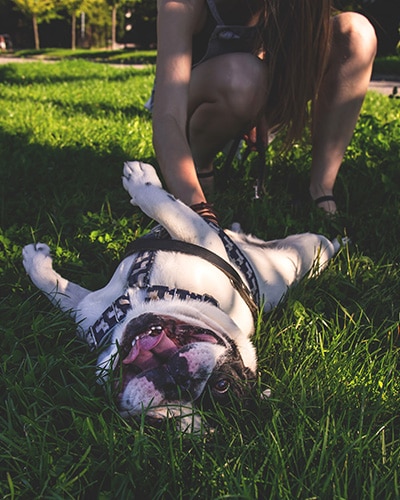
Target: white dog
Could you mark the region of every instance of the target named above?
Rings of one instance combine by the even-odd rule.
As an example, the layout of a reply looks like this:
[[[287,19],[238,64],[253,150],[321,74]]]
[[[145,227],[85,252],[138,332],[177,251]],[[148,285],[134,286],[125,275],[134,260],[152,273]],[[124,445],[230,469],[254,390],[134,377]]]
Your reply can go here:
[[[289,288],[310,271],[319,272],[340,247],[337,241],[331,242],[323,236],[307,233],[269,242],[236,232],[226,231],[206,221],[191,209],[164,190],[152,166],[139,162],[129,162],[124,165],[123,185],[132,198],[131,202],[161,224],[149,236],[138,240],[131,253],[120,264],[108,285],[102,289],[92,292],[68,281],[53,270],[49,247],[40,243],[28,245],[23,250],[23,264],[33,283],[64,311],[72,314],[79,326],[79,331],[93,349],[99,348],[98,364],[99,378],[103,382],[112,375],[115,386],[117,403],[122,416],[136,416],[144,412],[150,420],[179,415],[181,429],[188,427],[194,431],[200,424],[195,408],[203,402],[224,404],[231,399],[231,394],[242,396],[249,381],[254,380],[256,369],[256,352],[250,340],[254,330],[254,314],[257,307],[269,311],[279,303]]]

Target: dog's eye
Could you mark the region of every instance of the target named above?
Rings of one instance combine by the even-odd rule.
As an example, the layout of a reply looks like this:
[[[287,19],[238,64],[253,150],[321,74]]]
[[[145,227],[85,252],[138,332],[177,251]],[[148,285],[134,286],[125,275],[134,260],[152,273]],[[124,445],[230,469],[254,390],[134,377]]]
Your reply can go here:
[[[230,382],[226,379],[220,379],[214,384],[213,389],[216,391],[220,394],[224,394],[225,393],[229,390],[230,386]]]

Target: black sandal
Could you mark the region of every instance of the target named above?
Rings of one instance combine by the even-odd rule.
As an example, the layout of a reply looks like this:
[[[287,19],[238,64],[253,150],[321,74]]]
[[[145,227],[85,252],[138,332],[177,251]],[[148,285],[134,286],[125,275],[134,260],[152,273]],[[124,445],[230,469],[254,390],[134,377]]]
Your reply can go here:
[[[335,197],[332,195],[326,195],[322,196],[317,198],[318,199],[313,200],[315,205],[317,206],[321,203],[325,202],[332,201],[336,203]]]

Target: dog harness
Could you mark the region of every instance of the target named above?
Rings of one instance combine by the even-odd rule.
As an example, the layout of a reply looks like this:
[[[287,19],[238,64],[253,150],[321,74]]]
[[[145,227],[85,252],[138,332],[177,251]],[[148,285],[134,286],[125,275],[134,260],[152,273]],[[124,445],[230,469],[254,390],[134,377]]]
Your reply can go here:
[[[150,275],[157,251],[167,251],[178,252],[196,256],[206,260],[214,265],[228,276],[232,285],[239,293],[250,309],[254,316],[258,313],[258,305],[260,300],[258,285],[253,268],[243,253],[231,239],[224,232],[220,227],[212,223],[208,222],[217,232],[223,243],[230,260],[239,268],[246,278],[248,287],[244,284],[239,275],[229,263],[212,252],[202,247],[188,243],[171,239],[167,231],[161,226],[157,226],[147,235],[133,242],[128,250],[127,256],[137,252],[137,257],[129,273],[126,292],[110,305],[102,314],[94,324],[90,326],[86,334],[89,347],[93,350],[103,345],[109,337],[114,327],[125,318],[131,307],[128,290],[134,288],[144,291],[145,295],[145,303],[154,300],[171,300],[175,298],[182,300],[192,300],[209,303],[219,308],[219,302],[209,294],[200,294],[177,288],[172,289],[164,285],[150,285]]]

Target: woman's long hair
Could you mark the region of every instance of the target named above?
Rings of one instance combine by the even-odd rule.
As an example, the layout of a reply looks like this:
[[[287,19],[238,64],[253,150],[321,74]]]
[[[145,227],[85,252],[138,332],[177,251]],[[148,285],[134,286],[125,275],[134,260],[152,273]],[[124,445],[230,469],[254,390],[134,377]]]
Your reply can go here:
[[[262,32],[266,63],[269,69],[269,85],[267,89],[266,118],[271,128],[277,130],[286,128],[286,138],[285,142],[287,146],[300,137],[308,120],[310,112],[308,102],[317,96],[322,78],[326,69],[331,37],[330,28],[330,17],[332,13],[331,0],[265,0],[265,13]]]

